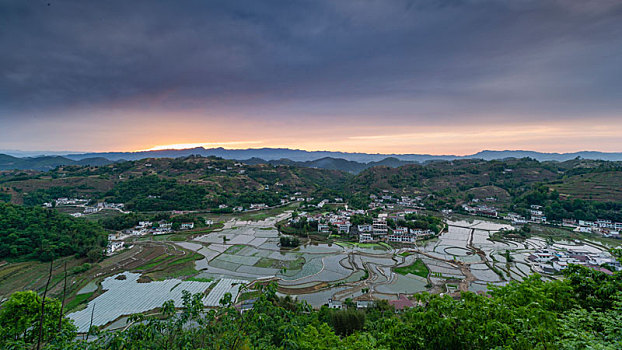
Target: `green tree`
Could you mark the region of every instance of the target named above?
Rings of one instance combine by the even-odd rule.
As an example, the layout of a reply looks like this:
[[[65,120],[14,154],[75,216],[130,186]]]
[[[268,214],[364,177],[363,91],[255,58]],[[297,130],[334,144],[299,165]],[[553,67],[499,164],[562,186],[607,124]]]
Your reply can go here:
[[[0,310],[0,347],[5,348],[24,346],[36,343],[39,332],[39,322],[41,314],[41,306],[42,298],[34,291],[14,292],[4,304]],[[75,337],[76,328],[70,320],[66,318],[62,318],[60,333],[58,327],[58,322],[61,308],[60,301],[50,298],[46,298],[44,313],[43,328],[43,342],[65,342]]]

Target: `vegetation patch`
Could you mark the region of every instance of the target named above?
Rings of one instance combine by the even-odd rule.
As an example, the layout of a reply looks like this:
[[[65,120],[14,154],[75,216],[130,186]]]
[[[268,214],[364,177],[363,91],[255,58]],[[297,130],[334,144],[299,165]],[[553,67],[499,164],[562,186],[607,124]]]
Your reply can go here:
[[[85,303],[93,296],[94,292],[88,292],[90,293],[78,294],[71,300],[67,303],[66,304],[64,309],[65,309],[67,313],[68,313],[75,310],[79,306],[84,303]]]
[[[417,259],[413,264],[407,266],[395,268],[394,271],[397,273],[404,275],[411,274],[419,276],[425,278],[429,275],[429,270],[425,264],[421,259]]]
[[[0,236],[0,259],[4,258],[26,260],[35,260],[48,261],[55,258],[72,255],[83,257],[88,256],[91,261],[98,261],[103,255],[103,249],[107,243],[107,236],[102,227],[97,224],[74,218],[68,215],[62,214],[54,210],[35,207],[24,207],[0,202],[0,228],[3,232]]]
[[[255,299],[259,297],[262,293],[260,290],[256,290],[252,291],[248,291],[243,293],[239,295],[238,300],[238,302],[241,302],[246,300]]]
[[[242,250],[245,246],[243,245],[238,244],[232,246],[225,251],[225,254],[235,255],[236,254]]]

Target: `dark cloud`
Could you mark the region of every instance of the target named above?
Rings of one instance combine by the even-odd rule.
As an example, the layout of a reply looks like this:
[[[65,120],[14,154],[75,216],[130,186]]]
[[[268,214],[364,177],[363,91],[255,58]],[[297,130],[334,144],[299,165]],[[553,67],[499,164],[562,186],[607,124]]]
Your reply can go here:
[[[622,111],[622,3],[614,0],[511,0],[319,1],[53,1],[15,1],[0,1],[0,122],[26,112],[65,111],[106,108],[111,105],[132,108],[179,108],[260,109],[269,114],[273,107],[296,118],[296,111],[325,114],[332,110],[372,117],[382,114],[406,120],[415,113],[420,116],[459,118],[484,112],[554,118],[583,117],[586,113],[609,115]],[[379,101],[371,109],[368,101]]]

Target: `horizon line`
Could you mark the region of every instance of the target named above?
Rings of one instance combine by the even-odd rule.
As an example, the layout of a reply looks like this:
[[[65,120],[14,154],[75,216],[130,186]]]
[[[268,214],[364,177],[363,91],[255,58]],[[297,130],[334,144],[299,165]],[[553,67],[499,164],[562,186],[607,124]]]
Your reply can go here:
[[[611,154],[622,153],[622,151],[615,152],[607,151],[589,150],[585,149],[581,150],[565,152],[548,152],[524,149],[483,149],[474,153],[456,154],[409,153],[380,153],[358,152],[327,150],[312,150],[296,148],[282,147],[260,147],[256,148],[252,147],[242,148],[212,147],[208,148],[201,146],[196,147],[182,148],[161,148],[155,147],[150,149],[123,151],[55,151],[51,150],[47,151],[35,151],[8,149],[6,150],[0,150],[0,154],[4,154],[16,157],[23,158],[45,156],[80,155],[93,154],[120,153],[130,153],[134,154],[139,153],[165,152],[172,151],[185,151],[198,149],[209,150],[241,151],[264,150],[284,150],[314,153],[336,153],[349,154],[372,155],[399,156],[419,155],[424,156],[432,156],[445,157],[449,156],[460,157],[470,156],[486,152],[530,152],[544,154],[561,155],[579,153],[596,153]],[[231,144],[237,143],[233,141]]]

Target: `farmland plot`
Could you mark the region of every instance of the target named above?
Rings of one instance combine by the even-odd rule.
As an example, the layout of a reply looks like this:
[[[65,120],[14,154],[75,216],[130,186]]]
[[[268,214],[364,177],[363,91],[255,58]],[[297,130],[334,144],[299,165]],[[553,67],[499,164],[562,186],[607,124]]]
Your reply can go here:
[[[69,314],[68,317],[73,320],[80,333],[87,332],[91,316],[93,313],[93,325],[102,326],[122,316],[145,312],[160,307],[166,300],[173,300],[176,307],[182,307],[182,291],[186,290],[192,293],[202,293],[210,287],[211,283],[191,281],[182,281],[178,279],[172,279],[147,283],[138,283],[139,274],[127,272],[106,278],[102,283],[103,294],[91,301],[85,309]],[[124,280],[115,279],[121,275],[125,276]]]

